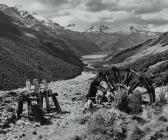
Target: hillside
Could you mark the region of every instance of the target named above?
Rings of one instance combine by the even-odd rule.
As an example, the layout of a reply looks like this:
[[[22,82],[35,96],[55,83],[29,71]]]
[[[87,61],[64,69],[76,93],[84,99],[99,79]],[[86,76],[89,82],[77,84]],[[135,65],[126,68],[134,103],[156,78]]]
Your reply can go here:
[[[70,78],[75,76],[81,73],[83,65],[78,56],[75,54],[73,52],[66,43],[59,38],[57,40],[50,36],[46,36],[46,34],[40,33],[34,30],[25,27],[21,27],[13,23],[12,19],[4,14],[5,13],[0,12],[0,19],[1,17],[0,24],[0,72],[1,70],[0,77],[0,90],[4,90],[8,89],[17,88],[25,85],[26,79],[31,79],[36,78],[40,79],[45,78],[50,81],[51,80]]]
[[[1,11],[12,18],[13,22],[19,26],[21,28],[28,28],[25,30],[31,29],[31,30],[39,32],[39,34],[45,34],[44,38],[43,39],[52,37],[52,39],[62,40],[72,51],[78,55],[82,55],[94,52],[100,51],[99,47],[94,43],[90,40],[85,37],[82,33],[70,31],[65,29],[58,24],[46,18],[41,17],[35,13],[32,13],[25,10],[20,6],[10,7],[4,5],[0,5],[0,11]]]
[[[149,74],[155,75],[156,78],[158,78],[158,81],[162,79],[163,81],[161,82],[167,83],[168,71],[167,72],[168,64],[168,41],[167,43],[168,37],[168,33],[164,33],[157,38],[148,40],[143,43],[137,45],[126,49],[117,53],[110,58],[107,59],[109,64],[116,63],[122,63],[122,65],[126,65],[130,67],[134,68],[141,71],[145,71],[147,73],[151,73]]]
[[[81,73],[83,69],[83,65],[81,59],[80,61],[80,56],[83,55],[98,51],[100,51],[99,47],[95,44],[89,40],[82,34],[78,32],[73,32],[65,29],[58,24],[53,22],[47,18],[43,18],[36,14],[37,13],[32,13],[25,10],[20,6],[10,7],[4,4],[0,4],[0,51],[0,80],[0,90],[5,90],[10,89],[17,88],[21,86],[25,86],[26,79],[31,79],[36,78],[40,79],[45,78],[49,81],[54,80],[71,78]]]
[[[86,33],[85,33],[87,37],[100,47],[102,50],[107,51],[111,51],[112,53],[117,52],[128,47],[133,46],[137,44],[141,43],[149,39],[151,39],[156,37],[160,34],[148,31],[136,29],[135,27],[130,28],[128,31],[124,31],[112,33],[108,32],[109,31],[102,32],[95,30],[97,31],[88,31],[88,29]]]

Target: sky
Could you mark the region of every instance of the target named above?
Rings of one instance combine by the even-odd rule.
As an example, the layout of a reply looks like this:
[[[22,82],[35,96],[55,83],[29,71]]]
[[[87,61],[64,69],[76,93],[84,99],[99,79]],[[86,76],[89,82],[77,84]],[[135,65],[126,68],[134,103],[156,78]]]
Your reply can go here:
[[[49,18],[58,23],[62,26],[66,26],[73,23],[75,24],[75,30],[82,31],[86,29],[91,25],[108,25],[113,32],[123,30],[129,29],[129,26],[133,25],[138,28],[153,31],[163,32],[168,31],[168,0],[0,0],[0,3],[7,4],[8,6],[21,5],[25,9],[29,11],[35,12],[42,16]]]

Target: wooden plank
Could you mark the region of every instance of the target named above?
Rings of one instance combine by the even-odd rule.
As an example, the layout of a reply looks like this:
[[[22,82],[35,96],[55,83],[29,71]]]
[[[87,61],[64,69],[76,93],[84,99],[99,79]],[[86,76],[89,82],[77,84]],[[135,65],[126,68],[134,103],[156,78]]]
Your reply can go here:
[[[30,99],[32,101],[37,101],[39,99],[36,97],[28,97],[28,99]]]
[[[45,99],[47,111],[49,114],[50,110],[49,98],[48,94],[49,96],[49,91],[47,81],[46,83],[46,79],[43,79],[42,82],[44,88],[43,93],[44,94],[46,94],[42,96],[45,96]]]
[[[37,95],[38,99],[38,103],[37,103],[40,108],[44,107],[43,106],[43,98],[41,94],[40,93],[40,87],[38,81],[38,79],[34,79],[33,82],[33,84],[35,88],[35,92]]]
[[[32,100],[28,98],[27,101],[28,112],[28,116],[29,116],[31,111],[32,101],[31,103]]]
[[[26,80],[26,89],[29,94],[31,93],[31,84],[30,80]]]
[[[17,114],[17,118],[20,119],[21,118],[20,114],[21,115],[23,111],[23,101],[22,97],[19,98],[18,107]]]
[[[26,80],[26,88],[29,95],[30,95],[31,91],[31,84],[30,80]],[[30,114],[31,106],[31,100],[28,99],[27,101],[28,115]]]
[[[52,98],[54,102],[56,110],[58,113],[62,113],[62,111],[59,104],[57,99],[56,96],[53,95]]]
[[[58,96],[58,93],[49,93],[48,97],[49,96],[50,97],[54,96]]]

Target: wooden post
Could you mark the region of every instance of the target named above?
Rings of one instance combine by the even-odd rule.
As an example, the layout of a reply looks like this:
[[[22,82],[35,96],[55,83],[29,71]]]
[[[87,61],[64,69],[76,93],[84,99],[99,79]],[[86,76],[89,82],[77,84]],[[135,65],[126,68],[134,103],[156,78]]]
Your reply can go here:
[[[18,107],[17,114],[17,118],[20,119],[21,118],[20,114],[21,115],[23,111],[23,104],[24,100],[23,102],[23,97],[20,96],[19,98]]]
[[[30,95],[31,91],[31,84],[30,80],[26,80],[26,86],[28,94]],[[30,115],[31,105],[31,100],[27,99],[28,113],[28,117]]]
[[[48,85],[45,78],[44,80],[43,78],[42,83],[44,87],[43,95],[44,93],[45,95],[45,99],[47,111],[49,114],[50,110],[49,99],[49,94],[48,96],[49,92]]]
[[[52,98],[55,105],[56,110],[58,113],[62,113],[62,111],[60,107],[57,99],[55,95],[53,93]]]
[[[26,88],[29,95],[31,92],[31,84],[30,80],[26,80]]]
[[[40,93],[40,89],[38,81],[38,79],[34,79],[33,82],[33,84],[35,88],[35,92],[37,95],[38,99],[38,103],[37,103],[41,109],[43,106],[43,98],[41,94]]]

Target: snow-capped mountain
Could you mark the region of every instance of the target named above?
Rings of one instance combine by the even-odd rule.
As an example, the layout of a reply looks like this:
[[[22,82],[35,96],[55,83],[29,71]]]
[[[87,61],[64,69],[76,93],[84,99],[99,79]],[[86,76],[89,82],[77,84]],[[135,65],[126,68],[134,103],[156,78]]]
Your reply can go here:
[[[92,33],[104,33],[108,32],[109,27],[105,25],[94,25],[96,26],[92,25],[88,27],[89,28],[85,30],[85,32]]]
[[[114,52],[119,50],[124,49],[128,47],[133,46],[142,42],[146,41],[146,40],[154,38],[161,34],[144,30],[138,29],[136,27],[132,26],[124,30],[116,32],[110,32],[110,27],[104,25],[100,25],[98,26],[91,26],[86,30],[85,35],[102,49],[106,51],[110,51]]]
[[[30,12],[26,10],[24,10],[24,8],[20,5],[19,5],[12,7],[8,7],[8,6],[4,4],[0,4],[0,11],[4,12],[7,15],[13,18],[15,18],[15,22],[16,24],[25,25],[27,27],[31,27],[37,25],[35,24],[40,24],[45,26],[53,30],[54,29],[61,29],[64,27],[59,26],[59,24],[54,22],[51,20],[47,18],[41,16],[34,12]],[[18,22],[19,20],[19,24]]]
[[[59,28],[60,28],[62,27],[58,25],[60,24],[54,22],[51,20],[47,18],[41,16],[34,12],[28,12],[26,9],[25,11],[21,5],[18,5],[14,7],[20,14],[24,19],[31,20],[35,22],[41,23],[46,26],[52,29]]]

